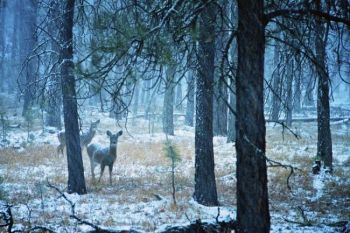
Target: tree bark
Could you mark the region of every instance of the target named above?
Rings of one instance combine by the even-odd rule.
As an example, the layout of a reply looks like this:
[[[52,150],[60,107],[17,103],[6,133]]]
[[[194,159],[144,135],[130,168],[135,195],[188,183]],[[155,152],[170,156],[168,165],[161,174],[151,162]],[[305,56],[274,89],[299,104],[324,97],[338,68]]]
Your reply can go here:
[[[230,83],[230,87],[229,102],[230,107],[228,115],[228,125],[227,142],[235,142],[236,140],[236,127],[235,129],[236,121],[236,115],[234,114],[237,112],[236,105],[236,93],[233,93],[232,90],[236,90],[236,88],[235,79],[231,79]],[[232,111],[232,110],[236,112],[234,113]]]
[[[227,136],[227,107],[226,103],[228,99],[228,94],[226,86],[223,81],[219,78],[218,78],[214,89],[216,94],[215,93],[213,104],[213,132],[214,136]]]
[[[289,127],[293,126],[292,125],[292,121],[293,101],[293,91],[292,87],[293,81],[293,61],[292,57],[288,57],[287,59],[286,70],[286,91],[285,100],[286,106],[285,108],[286,124]]]
[[[222,72],[220,64],[227,41],[228,34],[227,31],[228,31],[226,19],[225,17],[218,17],[217,22],[218,20],[218,25],[222,25],[222,29],[216,34],[216,51],[215,55],[216,59],[215,58],[216,63],[214,87],[213,110],[213,132],[214,136],[227,136],[227,117],[228,111],[227,113],[228,108],[226,104],[228,101],[228,94],[227,87],[225,81],[226,77],[222,76]],[[221,5],[223,13],[227,15],[229,11],[228,6],[229,6],[228,1],[219,1]],[[224,65],[224,71],[228,68]]]
[[[318,78],[317,97],[317,120],[318,132],[317,151],[317,155],[323,162],[325,167],[328,167],[332,172],[332,143],[330,127],[330,117],[329,94],[329,76],[328,71],[326,65],[326,40],[322,39],[327,37],[323,21],[320,19],[316,19],[316,23],[315,32],[316,40],[315,44],[316,48],[316,58],[317,62],[316,66],[316,70]],[[316,3],[316,7],[321,10],[321,4],[319,0]]]
[[[275,70],[273,73],[272,77],[273,81],[272,87],[272,91],[271,108],[272,106],[271,112],[270,119],[274,121],[278,121],[280,112],[281,110],[281,99],[282,89],[280,71],[280,65],[281,67],[280,60],[280,43],[276,41],[275,44],[276,42],[274,49],[274,64]]]
[[[140,87],[140,80],[136,79],[135,87],[134,91],[133,100],[132,112],[133,116],[132,123],[133,127],[136,123],[136,117],[138,112],[139,104]]]
[[[8,84],[9,86],[8,93],[10,94],[16,92],[14,91],[18,92],[18,88],[16,88],[16,81],[18,77],[19,69],[18,62],[19,58],[18,45],[19,44],[18,37],[18,25],[20,25],[19,20],[20,22],[19,12],[14,10],[13,17],[13,22],[14,22],[12,34],[11,38],[12,40],[11,55],[11,61],[10,65],[11,65],[10,69],[14,72],[9,73],[9,80]],[[15,1],[11,1],[12,6],[11,4],[12,9],[19,9],[19,4],[18,0],[13,0]]]
[[[21,33],[19,42],[20,48],[20,61],[23,68],[22,73],[22,77],[24,76],[24,100],[22,114],[23,116],[26,115],[33,104],[35,96],[35,85],[36,77],[37,73],[35,69],[36,65],[36,59],[32,58],[27,60],[30,55],[35,47],[37,40],[35,33],[36,28],[37,0],[30,0],[20,5],[21,13],[21,26],[22,30],[18,31]]]
[[[5,76],[5,71],[4,73],[5,67],[4,61],[5,53],[5,32],[4,34],[5,26],[5,5],[6,7],[5,1],[0,1],[0,92],[4,92]]]
[[[304,101],[303,101],[305,106],[315,106],[314,95],[314,79],[312,77],[308,76],[307,78],[306,76],[306,90],[304,96]]]
[[[176,110],[182,112],[183,108],[182,103],[183,98],[182,93],[182,86],[181,81],[179,81],[176,86],[176,99],[175,104]]]
[[[78,117],[75,83],[73,56],[73,26],[74,8],[75,0],[66,0],[61,4],[64,4],[63,23],[60,38],[62,41],[62,45],[60,53],[62,62],[60,71],[62,80],[63,110],[64,114],[65,132],[67,156],[68,168],[68,193],[72,193],[85,194],[86,192],[83,163],[80,144]]]
[[[238,41],[234,40],[230,50],[231,55],[232,71],[232,76],[230,80],[229,97],[229,103],[230,107],[228,111],[227,136],[227,142],[235,142],[236,140],[236,127],[235,129],[236,121],[236,115],[235,115],[237,110],[236,107],[236,89],[237,65],[238,61],[237,46],[237,42]],[[230,13],[230,17],[235,26],[236,25],[237,25],[238,12],[237,11],[237,3],[233,1],[230,5],[231,8]]]
[[[296,55],[295,59],[296,67],[296,71],[294,87],[294,98],[293,109],[296,113],[300,113],[301,111],[301,83],[303,75],[302,68],[301,60],[300,55]]]
[[[151,94],[152,80],[144,80],[144,85],[143,92],[142,94],[144,95],[142,99],[143,104],[144,108],[145,115],[145,119],[148,119],[149,117],[149,111],[150,113],[152,103],[151,102]]]
[[[189,126],[193,127],[194,123],[194,101],[195,85],[195,81],[192,70],[191,72],[190,70],[188,77],[187,78],[187,103],[185,120],[185,124]]]
[[[196,115],[195,138],[195,184],[194,199],[199,203],[205,205],[218,205],[214,166],[213,137],[213,105],[214,60],[215,58],[215,18],[216,12],[214,3],[209,3],[203,10],[200,16],[198,56],[198,73],[196,85]]]
[[[50,77],[50,81],[51,85],[48,87],[48,91],[47,96],[48,96],[47,111],[47,120],[46,124],[51,127],[55,127],[61,129],[62,125],[61,122],[62,100],[62,96],[61,85],[60,80],[57,74],[59,69],[56,64],[53,69],[53,73]],[[60,17],[60,6],[58,2],[54,0],[51,0],[50,5],[50,9],[48,14],[49,20],[48,31],[51,36],[58,39],[59,33],[59,29],[60,25],[58,21],[59,21]],[[51,41],[51,50],[55,52],[50,53],[50,61],[55,62],[59,59],[56,54],[59,54],[59,46],[56,41]]]
[[[175,83],[175,74],[176,66],[172,65],[169,65],[166,72],[166,78],[165,89],[163,107],[163,132],[166,134],[170,135],[174,135],[174,124],[173,120],[174,108]]]
[[[237,119],[236,123],[237,135],[236,143],[237,161],[237,212],[238,232],[244,232],[265,233],[270,231],[270,220],[268,199],[267,178],[267,172],[265,152],[266,144],[265,137],[266,133],[264,113],[264,100],[263,96],[264,72],[264,53],[265,41],[263,21],[264,21],[264,0],[238,0],[238,65],[236,89],[237,97]]]

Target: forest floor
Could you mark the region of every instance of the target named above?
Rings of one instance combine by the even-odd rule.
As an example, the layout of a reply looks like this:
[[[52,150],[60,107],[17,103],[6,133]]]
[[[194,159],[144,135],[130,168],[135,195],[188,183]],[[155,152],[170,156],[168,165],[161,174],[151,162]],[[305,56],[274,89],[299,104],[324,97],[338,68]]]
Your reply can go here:
[[[161,133],[161,126],[156,124],[149,134],[149,121],[136,118],[134,127],[130,119],[126,129],[122,122],[120,126],[106,114],[90,111],[84,118],[84,131],[91,120],[101,119],[101,123],[93,142],[108,145],[107,129],[116,132],[120,129],[125,130],[118,143],[118,156],[114,167],[113,184],[109,185],[107,170],[100,184],[92,182],[89,162],[85,149],[83,153],[86,183],[88,194],[82,196],[65,193],[66,197],[75,204],[75,215],[81,219],[106,228],[117,229],[137,229],[149,232],[159,231],[170,224],[187,224],[197,219],[215,221],[219,213],[219,219],[236,218],[236,184],[235,169],[236,157],[233,143],[226,143],[226,137],[214,137],[215,167],[217,186],[220,207],[207,207],[197,204],[192,198],[194,187],[194,128],[183,126],[181,119],[177,121],[175,135],[168,138],[177,146],[182,160],[176,165],[176,197],[177,205],[173,204],[171,189],[171,163],[164,153],[165,135]],[[268,171],[270,207],[272,232],[339,232],[344,221],[350,220],[350,128],[348,124],[332,125],[333,154],[334,158],[334,172],[332,176],[322,171],[320,175],[313,175],[311,171],[316,152],[317,132],[316,123],[295,123],[292,128],[301,138],[297,138],[287,130],[283,130],[281,126],[270,123],[267,126],[267,158],[295,167],[287,185],[287,179],[290,174],[290,168],[269,166]],[[67,184],[67,164],[65,155],[57,155],[56,148],[58,144],[56,133],[53,129],[41,128],[40,121],[36,119],[30,127],[25,127],[24,121],[21,128],[10,130],[7,135],[9,142],[8,148],[0,148],[0,199],[0,210],[5,202],[10,204],[15,223],[14,229],[28,229],[34,226],[45,226],[57,232],[83,232],[93,229],[69,217],[72,213],[71,205],[54,189],[47,186],[48,182],[64,192]],[[16,119],[10,119],[14,124]],[[98,167],[95,172],[99,174]]]

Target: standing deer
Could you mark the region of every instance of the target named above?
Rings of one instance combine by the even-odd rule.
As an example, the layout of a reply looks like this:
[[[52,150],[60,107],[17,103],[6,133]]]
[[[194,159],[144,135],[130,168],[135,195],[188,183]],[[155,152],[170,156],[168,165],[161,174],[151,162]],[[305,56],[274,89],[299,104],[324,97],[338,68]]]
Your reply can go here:
[[[92,140],[96,133],[97,128],[98,124],[99,126],[100,120],[98,120],[96,121],[91,123],[89,130],[89,131],[80,135],[80,144],[82,151],[84,147],[88,147],[87,146]],[[62,131],[57,134],[57,135],[59,142],[60,143],[57,148],[57,153],[60,154],[60,153],[63,154],[64,147],[66,146],[65,132],[63,131]]]
[[[119,131],[118,133],[114,134],[112,134],[109,130],[106,132],[110,139],[110,143],[109,147],[102,147],[101,145],[97,144],[90,144],[87,148],[87,152],[90,159],[91,171],[93,180],[94,182],[95,178],[94,170],[98,163],[99,165],[100,163],[101,168],[99,180],[98,181],[100,182],[102,176],[106,165],[107,166],[109,167],[109,171],[110,185],[112,185],[112,172],[114,163],[117,157],[117,148],[118,138],[122,135],[123,131]]]

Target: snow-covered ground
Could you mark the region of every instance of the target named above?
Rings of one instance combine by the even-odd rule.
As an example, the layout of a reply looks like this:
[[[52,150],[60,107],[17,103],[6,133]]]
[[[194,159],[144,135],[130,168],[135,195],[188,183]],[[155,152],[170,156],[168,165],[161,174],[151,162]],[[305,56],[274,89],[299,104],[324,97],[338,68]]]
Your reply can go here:
[[[194,202],[192,198],[194,182],[194,130],[190,127],[183,126],[181,119],[176,124],[175,136],[169,137],[179,149],[182,158],[176,168],[176,191],[177,205],[173,205],[170,177],[170,161],[165,157],[163,149],[166,138],[161,132],[161,125],[155,124],[153,132],[149,133],[149,121],[137,118],[133,127],[129,120],[127,129],[122,122],[118,124],[106,114],[90,111],[84,115],[84,130],[88,128],[89,122],[98,119],[102,120],[93,142],[108,146],[107,129],[116,132],[122,128],[124,132],[118,144],[118,157],[114,168],[113,185],[109,185],[107,171],[100,183],[93,183],[91,179],[90,165],[85,150],[83,155],[88,195],[64,194],[75,205],[74,210],[77,217],[103,227],[117,229],[137,229],[149,232],[154,232],[163,229],[169,224],[187,224],[198,219],[212,221],[216,219],[219,211],[219,219],[235,218],[236,212],[235,183],[235,153],[234,144],[226,142],[226,137],[214,137],[214,145],[217,185],[220,207],[206,207]],[[341,228],[333,227],[336,222],[350,220],[350,124],[337,124],[332,126],[334,165],[334,174],[330,175],[323,172],[317,176],[311,174],[311,169],[316,152],[317,131],[315,123],[295,123],[292,129],[302,137],[298,139],[278,125],[269,122],[267,126],[267,156],[274,160],[297,167],[289,181],[291,190],[287,188],[287,178],[290,171],[284,168],[269,167],[269,190],[272,227],[271,232],[336,232]],[[72,206],[58,192],[47,186],[48,182],[65,192],[67,177],[67,167],[66,158],[56,153],[58,142],[55,129],[42,129],[37,121],[29,137],[25,127],[9,130],[7,137],[9,142],[6,148],[0,149],[0,169],[1,187],[0,198],[4,200],[0,206],[6,202],[11,204],[16,229],[23,229],[38,225],[45,226],[58,232],[82,232],[93,229],[71,218]]]

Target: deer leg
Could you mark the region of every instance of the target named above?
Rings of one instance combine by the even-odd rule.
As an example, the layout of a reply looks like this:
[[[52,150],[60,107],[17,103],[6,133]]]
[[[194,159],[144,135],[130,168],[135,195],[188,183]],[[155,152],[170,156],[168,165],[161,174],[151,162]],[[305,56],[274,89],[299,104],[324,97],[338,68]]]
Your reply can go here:
[[[112,176],[113,164],[109,166],[109,175],[110,181],[110,185],[112,185]]]
[[[101,169],[99,181],[99,183],[101,179],[105,168],[105,164],[101,164]]]
[[[96,166],[94,161],[91,159],[90,158],[91,171],[93,182],[95,180],[95,176],[94,172],[95,166]]]
[[[60,155],[60,154],[64,155],[63,151],[64,147],[61,143],[59,146],[58,144],[57,150],[57,154]]]

